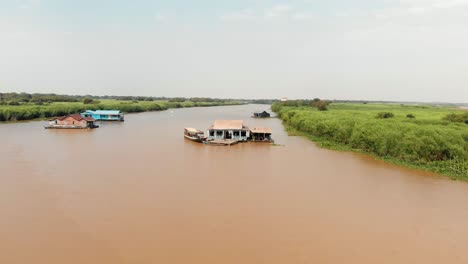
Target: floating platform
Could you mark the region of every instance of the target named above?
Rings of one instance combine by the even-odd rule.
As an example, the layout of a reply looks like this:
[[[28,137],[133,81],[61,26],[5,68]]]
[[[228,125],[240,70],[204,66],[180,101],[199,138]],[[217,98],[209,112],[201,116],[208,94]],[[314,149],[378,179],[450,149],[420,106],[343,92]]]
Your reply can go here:
[[[233,140],[208,140],[203,142],[204,144],[218,146],[229,146],[234,145],[238,143],[239,143],[239,141]]]
[[[92,129],[99,128],[99,126],[97,125],[90,126],[86,127],[78,126],[71,126],[53,125],[49,125],[44,127],[46,129]]]
[[[274,140],[270,139],[272,140],[257,140],[253,139],[248,142],[263,143],[267,143],[274,144]]]

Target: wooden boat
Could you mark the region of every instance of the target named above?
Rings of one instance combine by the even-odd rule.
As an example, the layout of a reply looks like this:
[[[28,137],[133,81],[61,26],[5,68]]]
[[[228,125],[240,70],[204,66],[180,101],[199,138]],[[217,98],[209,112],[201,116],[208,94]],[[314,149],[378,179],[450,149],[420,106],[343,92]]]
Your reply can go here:
[[[196,129],[194,128],[184,128],[184,137],[189,140],[196,142],[204,142],[206,139],[205,135],[204,137],[204,132]]]

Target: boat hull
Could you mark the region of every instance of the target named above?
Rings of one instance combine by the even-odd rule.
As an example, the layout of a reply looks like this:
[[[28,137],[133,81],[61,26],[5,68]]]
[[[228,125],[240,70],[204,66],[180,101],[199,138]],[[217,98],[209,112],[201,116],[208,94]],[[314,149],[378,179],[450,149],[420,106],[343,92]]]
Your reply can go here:
[[[197,137],[193,137],[186,135],[184,135],[184,138],[195,142],[201,143],[205,141],[205,139],[203,138]]]

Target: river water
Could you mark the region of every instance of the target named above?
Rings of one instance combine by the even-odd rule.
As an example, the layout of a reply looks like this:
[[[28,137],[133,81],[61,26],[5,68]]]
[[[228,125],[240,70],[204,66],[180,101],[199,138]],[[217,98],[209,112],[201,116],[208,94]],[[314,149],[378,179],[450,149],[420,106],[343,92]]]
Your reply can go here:
[[[182,109],[127,115],[125,123],[102,123],[100,129],[73,131],[43,129],[44,122],[34,122],[0,125],[0,263],[11,264],[114,264],[118,263],[205,264],[240,264],[381,263],[468,263],[468,184],[413,170],[400,168],[357,154],[320,149],[304,138],[287,136],[279,119],[254,120],[248,117],[254,110],[267,110],[266,105],[239,106]],[[207,146],[184,140],[183,127],[207,128],[216,119],[244,119],[248,125],[272,127],[277,146],[249,143],[227,147]]]

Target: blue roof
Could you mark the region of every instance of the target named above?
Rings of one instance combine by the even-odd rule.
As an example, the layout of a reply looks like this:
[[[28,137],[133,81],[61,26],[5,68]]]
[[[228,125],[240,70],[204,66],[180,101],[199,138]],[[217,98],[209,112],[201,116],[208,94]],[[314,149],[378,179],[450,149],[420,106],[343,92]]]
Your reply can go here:
[[[98,110],[94,111],[92,110],[88,110],[84,113],[94,114],[105,115],[119,115],[120,113],[120,111],[118,110]]]

